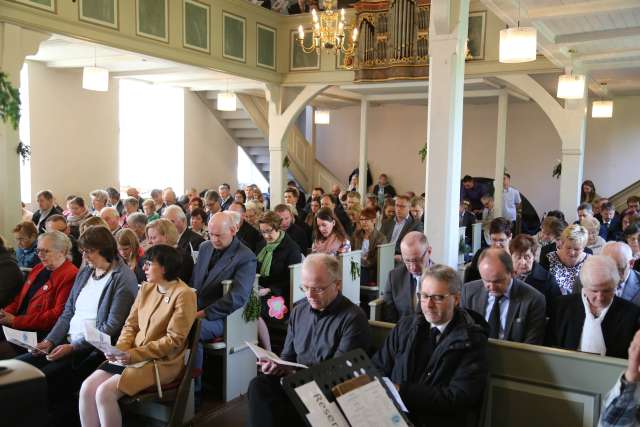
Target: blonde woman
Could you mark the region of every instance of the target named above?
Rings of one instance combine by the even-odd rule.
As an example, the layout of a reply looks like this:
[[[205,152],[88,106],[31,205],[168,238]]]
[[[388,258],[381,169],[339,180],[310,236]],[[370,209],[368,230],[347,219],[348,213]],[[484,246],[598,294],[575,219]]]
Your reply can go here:
[[[141,247],[138,239],[134,232],[127,228],[117,232],[115,236],[119,254],[135,275],[138,283],[142,283],[146,278],[143,269],[143,256],[144,252]]]
[[[554,278],[558,284],[563,295],[571,294],[576,291],[575,282],[588,255],[585,251],[588,242],[589,234],[586,228],[580,225],[572,224],[564,229],[557,245],[557,250],[548,254],[545,258],[541,259],[541,264]]]
[[[177,248],[179,237],[176,226],[170,221],[164,218],[160,218],[147,224],[146,229],[147,240],[151,246],[151,247],[162,244]],[[182,265],[182,270],[179,275],[179,278],[186,283],[189,283],[194,265],[192,256],[187,256],[182,252],[183,256]]]

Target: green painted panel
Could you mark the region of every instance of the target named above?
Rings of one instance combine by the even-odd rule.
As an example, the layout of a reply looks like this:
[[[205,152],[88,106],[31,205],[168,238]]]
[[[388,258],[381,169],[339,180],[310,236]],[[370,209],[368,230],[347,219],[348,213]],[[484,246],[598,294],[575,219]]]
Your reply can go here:
[[[167,0],[138,0],[138,8],[137,12],[138,24],[138,31],[142,34],[165,40],[167,37]]]
[[[263,66],[270,68],[275,68],[276,38],[276,34],[274,30],[262,26],[258,26],[257,31],[257,41],[258,45],[257,49],[258,53],[257,64]]]
[[[52,7],[52,1],[54,0],[30,0],[30,3],[34,3],[40,5],[46,6],[48,7]]]
[[[299,43],[297,36],[297,32],[292,32],[291,39],[291,55],[290,70],[310,70],[319,69],[320,63],[319,55],[315,51],[310,53],[305,53]],[[311,46],[312,42],[312,31],[305,32],[304,45],[307,46]]]
[[[101,23],[112,26],[117,26],[116,16],[117,14],[117,6],[116,4],[117,0],[81,0],[81,18],[92,21],[92,22]]]
[[[573,401],[554,396],[547,396],[515,390],[510,388],[494,387],[491,411],[492,415],[491,422],[492,427],[537,427],[541,426],[550,427],[584,427],[584,403]]]
[[[209,25],[208,16],[209,10],[206,6],[190,1],[185,1],[184,10],[184,41],[186,46],[202,50],[209,51]]]
[[[232,16],[234,15],[224,14],[224,32],[223,36],[224,44],[223,55],[226,57],[241,61],[245,61],[245,22],[243,18]]]

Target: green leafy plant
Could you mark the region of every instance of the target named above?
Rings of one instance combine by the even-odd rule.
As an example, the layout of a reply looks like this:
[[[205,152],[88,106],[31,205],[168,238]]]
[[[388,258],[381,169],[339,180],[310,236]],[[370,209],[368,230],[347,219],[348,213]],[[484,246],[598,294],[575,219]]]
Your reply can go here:
[[[353,259],[353,258],[351,259],[350,268],[351,276],[354,281],[358,278],[360,277],[361,272],[360,263]]]
[[[27,161],[30,159],[31,155],[31,147],[21,142],[18,145],[16,150],[17,154],[19,154],[23,161]]]
[[[20,121],[20,98],[19,91],[11,83],[6,73],[0,71],[0,118],[5,123],[9,122],[14,129],[17,129]]]
[[[459,254],[463,254],[462,255],[469,253],[471,251],[471,247],[467,244],[466,243],[464,237],[461,236],[459,242]]]
[[[243,319],[247,322],[257,321],[260,316],[261,312],[261,303],[258,291],[254,288],[251,292],[248,300],[243,312]]]
[[[552,176],[557,179],[559,179],[561,175],[562,171],[562,163],[559,161],[554,167],[552,172]]]
[[[426,159],[427,153],[427,143],[424,144],[424,145],[418,152],[421,162],[424,163]]]
[[[283,165],[282,163],[283,168],[289,168],[290,164],[290,161],[288,155],[286,155],[283,160]]]

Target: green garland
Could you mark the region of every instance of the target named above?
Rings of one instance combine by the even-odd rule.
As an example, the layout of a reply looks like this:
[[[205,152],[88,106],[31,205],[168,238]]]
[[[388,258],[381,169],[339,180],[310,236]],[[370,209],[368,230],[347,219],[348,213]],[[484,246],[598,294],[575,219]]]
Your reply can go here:
[[[0,119],[5,123],[8,121],[14,129],[17,129],[20,119],[20,100],[19,91],[11,84],[6,73],[0,71]]]
[[[245,306],[243,313],[243,319],[247,322],[257,321],[260,316],[261,312],[261,301],[257,289],[253,288],[249,296],[249,298]]]
[[[361,274],[360,263],[356,261],[352,258],[351,261],[350,269],[352,280],[356,280],[360,275]]]

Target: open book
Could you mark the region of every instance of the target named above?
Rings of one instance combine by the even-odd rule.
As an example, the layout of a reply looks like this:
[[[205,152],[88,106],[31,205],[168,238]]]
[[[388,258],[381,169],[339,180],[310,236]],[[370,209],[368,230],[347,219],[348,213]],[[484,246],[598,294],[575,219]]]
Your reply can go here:
[[[44,353],[48,353],[46,351],[37,349],[37,336],[36,332],[32,332],[19,330],[7,327],[8,326],[2,326],[3,331],[6,341],[10,342],[16,345],[27,349],[33,351],[40,351]]]
[[[296,363],[283,360],[274,353],[266,350],[258,346],[247,341],[245,341],[246,345],[251,349],[258,359],[267,359],[279,365],[300,368],[307,368],[306,365]]]

